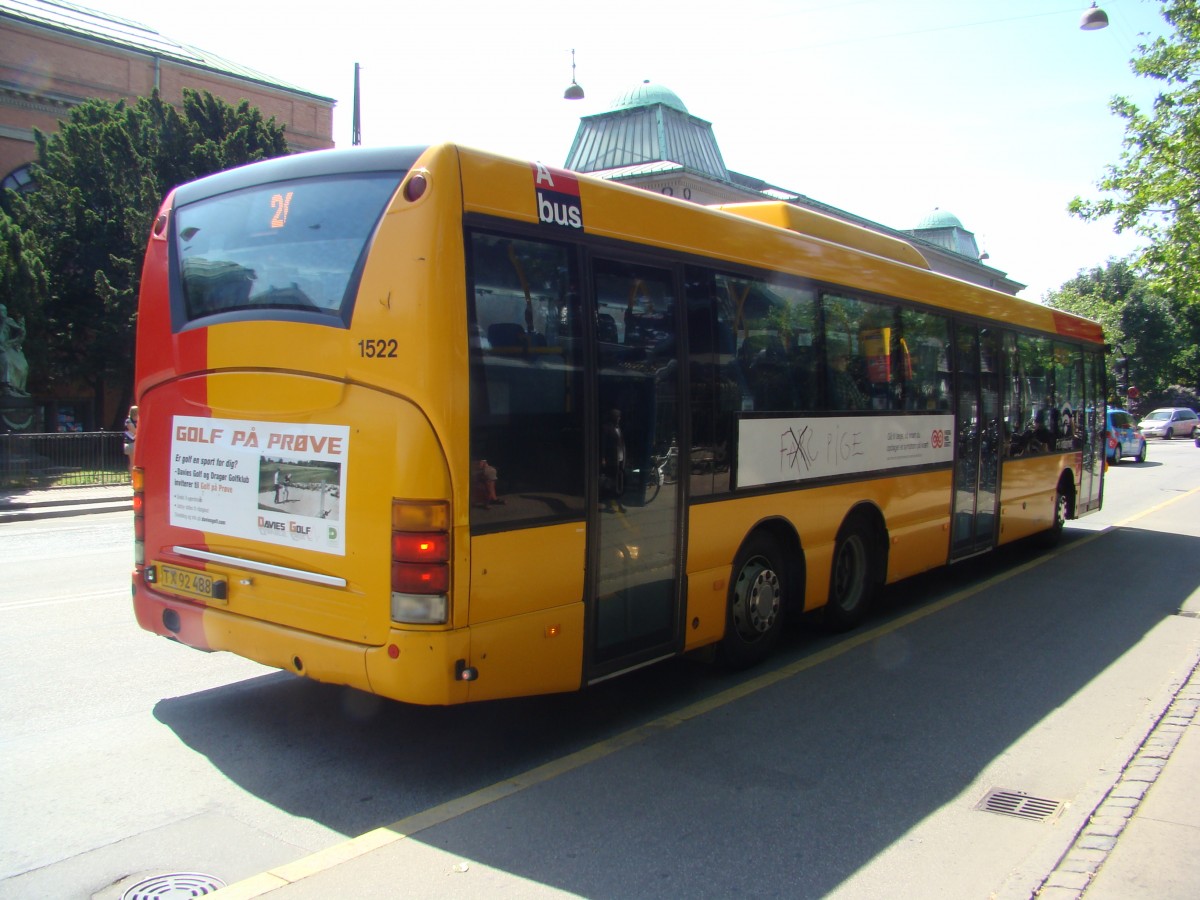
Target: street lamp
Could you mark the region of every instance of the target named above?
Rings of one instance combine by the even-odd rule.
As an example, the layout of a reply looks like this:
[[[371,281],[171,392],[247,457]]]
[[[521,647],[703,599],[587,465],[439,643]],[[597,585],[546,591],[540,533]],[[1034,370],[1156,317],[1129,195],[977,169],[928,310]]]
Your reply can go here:
[[[1113,360],[1116,366],[1118,394],[1126,398],[1125,407],[1132,415],[1140,392],[1132,383],[1130,369],[1131,356],[1119,342],[1114,345],[1121,356]],[[1123,382],[1121,378],[1122,369],[1124,376]]]
[[[1107,15],[1103,10],[1097,8],[1096,2],[1093,2],[1090,8],[1086,10],[1081,19],[1080,26],[1081,30],[1097,30],[1102,29],[1108,26],[1109,22]]]
[[[575,78],[575,50],[572,48],[572,79],[570,84],[564,92],[564,99],[573,100],[579,100],[585,97],[584,91]]]

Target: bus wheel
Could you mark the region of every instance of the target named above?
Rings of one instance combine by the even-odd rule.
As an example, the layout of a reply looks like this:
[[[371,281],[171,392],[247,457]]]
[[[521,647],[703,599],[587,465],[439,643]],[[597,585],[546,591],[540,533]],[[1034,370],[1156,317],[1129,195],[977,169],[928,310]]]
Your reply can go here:
[[[1048,549],[1057,545],[1061,537],[1070,508],[1070,498],[1061,484],[1056,490],[1054,517],[1052,526],[1036,536],[1037,544],[1042,547]]]
[[[718,648],[719,659],[728,668],[744,668],[760,662],[770,654],[782,631],[784,599],[787,591],[786,572],[777,542],[765,533],[751,537],[743,546],[735,559],[728,601],[725,634]]]
[[[857,626],[865,619],[878,584],[877,557],[874,551],[875,543],[874,531],[861,516],[847,521],[838,537],[835,547],[830,577],[829,600],[823,610],[824,624],[833,631],[845,631]]]

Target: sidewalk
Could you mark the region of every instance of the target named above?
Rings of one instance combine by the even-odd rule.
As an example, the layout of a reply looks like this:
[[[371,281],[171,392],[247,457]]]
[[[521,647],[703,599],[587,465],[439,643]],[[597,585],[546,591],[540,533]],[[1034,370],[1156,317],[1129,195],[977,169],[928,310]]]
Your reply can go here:
[[[130,484],[123,484],[17,491],[0,493],[0,523],[128,510],[132,504],[132,490]]]
[[[1136,897],[1157,900],[1192,900],[1200,891],[1200,697],[1200,666],[1196,668],[1135,754],[1053,872],[1048,876],[1037,896],[1043,900],[1129,900]]]

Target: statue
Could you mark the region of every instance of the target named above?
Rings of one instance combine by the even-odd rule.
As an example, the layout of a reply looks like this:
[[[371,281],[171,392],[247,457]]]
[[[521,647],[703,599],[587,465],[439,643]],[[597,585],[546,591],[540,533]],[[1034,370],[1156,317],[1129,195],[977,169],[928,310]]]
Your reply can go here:
[[[28,362],[21,348],[26,332],[24,324],[9,316],[5,305],[0,304],[0,391],[3,395],[25,397],[29,396],[25,390],[28,374]]]

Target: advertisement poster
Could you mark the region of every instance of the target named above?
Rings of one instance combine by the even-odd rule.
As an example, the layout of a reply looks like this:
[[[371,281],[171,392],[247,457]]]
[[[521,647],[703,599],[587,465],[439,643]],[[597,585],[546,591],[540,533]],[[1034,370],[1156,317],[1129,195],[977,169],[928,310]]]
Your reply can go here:
[[[949,463],[953,461],[954,416],[947,414],[922,414],[907,416],[745,418],[739,420],[737,483],[738,487],[750,487],[817,478],[847,476],[924,465]]]
[[[349,430],[347,426],[285,423],[175,416],[172,423],[170,525],[341,555],[345,554],[344,516]]]

